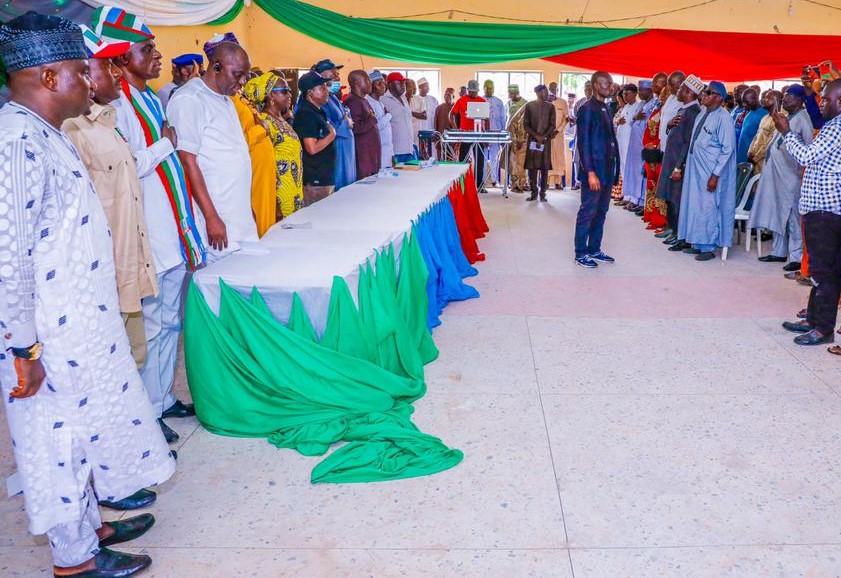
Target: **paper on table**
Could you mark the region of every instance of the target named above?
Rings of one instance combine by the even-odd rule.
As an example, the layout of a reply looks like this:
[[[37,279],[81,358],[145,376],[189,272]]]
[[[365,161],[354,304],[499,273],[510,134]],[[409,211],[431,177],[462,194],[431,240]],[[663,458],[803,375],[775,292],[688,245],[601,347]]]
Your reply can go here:
[[[291,223],[283,221],[280,224],[281,228],[286,229],[312,229],[312,223],[308,221],[297,223]]]
[[[243,252],[253,254],[269,254],[270,250],[268,246],[263,244],[258,241],[240,241],[240,250]]]
[[[10,498],[23,493],[22,479],[21,478],[20,473],[16,471],[16,472],[9,476],[6,481],[7,493],[7,497]]]

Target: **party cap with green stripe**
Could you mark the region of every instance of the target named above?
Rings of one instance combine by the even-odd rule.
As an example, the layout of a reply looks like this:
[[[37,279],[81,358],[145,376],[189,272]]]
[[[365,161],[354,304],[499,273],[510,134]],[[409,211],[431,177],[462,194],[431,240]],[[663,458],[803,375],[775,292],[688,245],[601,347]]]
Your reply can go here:
[[[104,5],[95,10],[92,16],[92,27],[95,33],[106,42],[114,42],[127,41],[133,44],[143,42],[155,38],[155,36],[145,23],[137,16],[117,7]]]

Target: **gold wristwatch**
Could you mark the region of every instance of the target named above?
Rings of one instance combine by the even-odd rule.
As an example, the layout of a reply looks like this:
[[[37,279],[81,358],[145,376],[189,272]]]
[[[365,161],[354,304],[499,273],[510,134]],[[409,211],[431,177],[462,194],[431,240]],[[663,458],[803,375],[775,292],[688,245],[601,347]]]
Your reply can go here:
[[[33,361],[37,360],[41,357],[43,350],[43,346],[40,342],[36,342],[32,345],[25,348],[11,348],[11,351],[14,356],[21,359]]]

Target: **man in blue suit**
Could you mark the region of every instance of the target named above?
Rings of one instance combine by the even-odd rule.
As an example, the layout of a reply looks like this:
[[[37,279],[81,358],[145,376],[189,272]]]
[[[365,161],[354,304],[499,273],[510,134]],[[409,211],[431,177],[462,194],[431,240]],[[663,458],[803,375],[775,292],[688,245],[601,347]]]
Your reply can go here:
[[[592,75],[593,96],[582,105],[576,117],[577,134],[576,140],[582,185],[581,190],[581,203],[576,222],[575,237],[575,262],[584,267],[593,268],[598,266],[597,262],[614,263],[614,259],[600,250],[605,218],[610,204],[612,186],[617,183],[620,168],[618,146],[614,130],[612,116],[604,100],[611,94],[612,77],[608,72],[598,71]]]

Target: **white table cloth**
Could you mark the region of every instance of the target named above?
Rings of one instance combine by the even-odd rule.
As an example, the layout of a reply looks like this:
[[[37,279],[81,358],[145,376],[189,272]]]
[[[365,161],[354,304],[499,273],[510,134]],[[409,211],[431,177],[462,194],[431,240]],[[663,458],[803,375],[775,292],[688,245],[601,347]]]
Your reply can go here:
[[[223,280],[236,291],[247,297],[255,285],[277,319],[284,323],[288,320],[294,292],[298,293],[317,333],[321,335],[326,324],[330,293],[334,276],[344,277],[355,300],[358,283],[358,268],[378,251],[392,243],[397,255],[404,234],[410,231],[412,222],[425,210],[448,193],[453,182],[466,172],[467,164],[436,166],[418,171],[400,171],[397,178],[372,178],[357,182],[322,200],[291,215],[271,228],[258,243],[244,245],[243,249],[194,273],[194,280],[213,311],[218,312],[220,297],[219,279]]]

